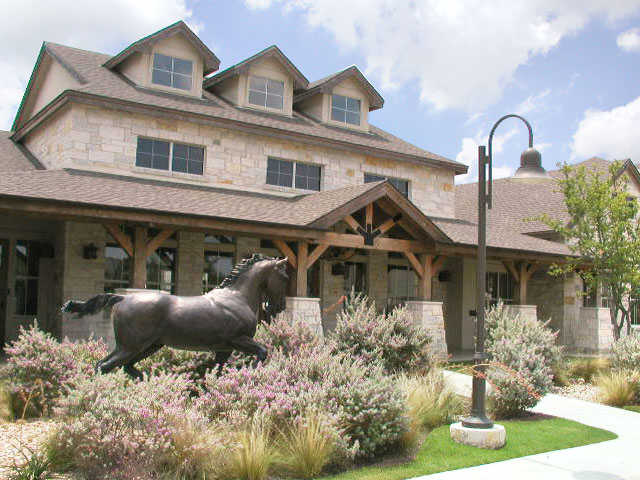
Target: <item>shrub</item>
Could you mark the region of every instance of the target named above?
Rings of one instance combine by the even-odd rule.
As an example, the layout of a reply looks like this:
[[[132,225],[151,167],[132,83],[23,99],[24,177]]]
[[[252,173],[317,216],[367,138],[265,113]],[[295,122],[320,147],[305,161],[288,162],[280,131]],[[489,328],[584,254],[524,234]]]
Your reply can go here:
[[[626,369],[630,370],[635,369],[640,369],[640,335],[636,334],[632,334],[622,338],[615,342],[612,348],[611,363],[611,367],[614,369]]]
[[[373,300],[361,294],[352,295],[347,299],[345,311],[338,313],[336,327],[330,337],[330,345],[334,352],[343,352],[355,357],[360,357],[366,362],[381,362],[385,370],[390,373],[404,371],[427,371],[433,362],[433,357],[429,349],[430,337],[424,328],[415,325],[411,316],[405,308],[397,308],[388,314],[377,314]]]
[[[95,363],[106,355],[108,349],[102,340],[90,340],[76,343],[68,341],[59,342],[50,335],[39,329],[36,322],[27,329],[21,327],[19,338],[5,348],[7,359],[0,375],[5,378],[11,397],[15,414],[19,417],[48,415],[56,399],[76,381],[92,375]]]
[[[238,434],[237,445],[234,450],[231,457],[231,472],[235,478],[239,478],[243,480],[264,480],[267,476],[270,469],[276,458],[276,452],[271,444],[269,428],[262,417],[256,415],[246,428]]]
[[[112,373],[78,381],[68,395],[59,399],[56,413],[64,417],[65,421],[56,434],[56,441],[61,451],[59,456],[71,458],[76,469],[89,475],[97,475],[96,469],[110,472],[115,479],[119,472],[129,472],[140,468],[152,470],[174,451],[173,434],[177,429],[176,422],[192,415],[197,419],[197,414],[188,408],[190,381],[186,376],[163,375],[137,382],[130,379],[120,370]]]
[[[306,349],[303,355],[294,355],[289,357],[278,351],[274,352],[267,363],[261,364],[256,368],[225,369],[222,375],[207,374],[204,385],[206,392],[195,401],[196,406],[212,419],[221,418],[233,424],[258,414],[276,428],[283,429],[295,422],[308,410],[321,405],[329,420],[344,428],[345,441],[336,448],[332,461],[337,462],[355,456],[370,457],[398,446],[408,426],[402,394],[392,378],[385,375],[383,369],[377,364],[365,365],[361,359],[355,359],[343,354],[335,354],[324,348]]]
[[[543,323],[535,319],[528,319],[509,313],[502,304],[490,309],[486,317],[487,333],[486,349],[494,367],[488,370],[488,380],[494,387],[490,397],[492,410],[495,416],[505,418],[519,415],[536,404],[539,398],[551,389],[553,375],[552,366],[561,359],[561,349],[555,343],[557,333],[553,332]]]
[[[626,371],[619,370],[603,374],[599,374],[596,378],[596,384],[599,389],[599,397],[603,404],[617,407],[621,407],[632,404],[635,399],[638,379],[632,379]]]
[[[50,464],[45,452],[32,450],[27,447],[23,447],[23,449],[20,453],[24,460],[25,461],[19,464],[14,461],[14,464],[9,467],[10,473],[9,480],[45,480],[49,478],[50,468]]]
[[[313,348],[317,346],[321,343],[321,339],[311,328],[306,322],[296,322],[290,323],[286,320],[280,317],[275,317],[270,325],[264,324],[260,324],[257,330],[255,340],[265,345],[269,352],[280,350],[287,356],[299,353],[303,349]]]
[[[171,374],[180,375],[187,375],[196,380],[201,379],[204,375],[206,370],[205,366],[213,364],[215,357],[215,353],[184,350],[180,350],[163,346],[159,351],[143,360],[137,365],[140,370],[151,375]]]
[[[284,461],[287,471],[292,473],[297,478],[312,478],[318,476],[329,462],[339,436],[341,432],[334,426],[328,418],[315,411],[310,411],[305,416],[300,418],[284,432],[281,439]]]
[[[9,388],[6,381],[0,381],[0,421],[10,421],[14,419],[14,414],[12,404],[12,399]]]
[[[610,368],[609,362],[606,358],[600,357],[596,357],[594,358],[583,358],[577,359],[571,362],[569,368],[569,374],[574,377],[582,378],[586,383],[591,383],[595,376]]]
[[[446,386],[441,370],[432,369],[426,376],[402,377],[400,383],[405,394],[408,408],[408,415],[416,429],[431,429],[454,421],[456,417],[463,414],[465,406],[463,400]]]

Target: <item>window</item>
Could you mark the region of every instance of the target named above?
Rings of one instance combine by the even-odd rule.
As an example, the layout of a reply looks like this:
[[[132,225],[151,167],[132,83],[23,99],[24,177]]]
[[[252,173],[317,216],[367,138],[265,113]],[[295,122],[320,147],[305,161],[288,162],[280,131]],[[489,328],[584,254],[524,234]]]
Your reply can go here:
[[[252,76],[249,80],[249,95],[248,100],[250,104],[267,108],[283,110],[284,82],[257,76]]]
[[[408,198],[409,194],[409,181],[402,179],[390,177],[386,177],[374,174],[365,173],[364,178],[365,183],[379,182],[377,181],[387,180],[406,197]]]
[[[105,292],[110,293],[120,288],[129,288],[131,280],[130,271],[131,273],[131,260],[128,254],[122,247],[115,245],[107,244],[105,248],[105,273],[104,277],[105,281],[104,288]]]
[[[360,125],[361,100],[334,94],[332,98],[331,119],[342,123],[346,123],[354,125]]]
[[[38,287],[39,273],[40,247],[38,242],[23,240],[16,241],[16,275],[15,286],[16,308],[15,315],[37,315],[38,303]]]
[[[176,248],[160,247],[152,254],[147,259],[147,279],[146,288],[159,290],[174,294],[175,288]]]
[[[310,190],[320,191],[320,186],[321,168],[320,166],[272,158],[268,158],[266,184],[288,187],[292,187],[294,178],[295,178],[295,188]]]
[[[583,279],[582,285],[583,307],[597,307],[597,297],[596,293],[597,289],[589,288],[588,284]]]
[[[152,76],[152,83],[184,90],[191,90],[192,86],[192,80],[193,62],[177,58],[156,53],[154,57]]]
[[[352,291],[356,293],[367,293],[367,266],[365,263],[355,262],[345,262],[344,287],[344,291],[345,295],[349,295]]]
[[[140,167],[179,172],[199,175],[203,175],[204,157],[204,148],[200,147],[177,143],[138,137],[136,156],[136,166]],[[171,157],[171,163],[168,161]]]
[[[397,306],[402,305],[408,300],[417,299],[417,278],[415,272],[407,266],[397,265],[388,265],[388,294],[387,305],[390,310]]]
[[[217,250],[207,250],[204,254],[203,288],[203,294],[208,292],[220,284],[225,277],[230,273],[234,265],[234,252],[221,251]]]
[[[495,306],[500,299],[505,304],[512,304],[514,296],[514,282],[512,276],[506,272],[487,272],[486,277],[486,291],[490,296],[490,303]]]

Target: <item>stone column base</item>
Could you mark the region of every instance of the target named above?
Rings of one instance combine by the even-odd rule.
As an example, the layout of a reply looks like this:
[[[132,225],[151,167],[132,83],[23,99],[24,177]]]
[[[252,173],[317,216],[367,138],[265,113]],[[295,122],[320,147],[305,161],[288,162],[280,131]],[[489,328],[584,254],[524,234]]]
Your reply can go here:
[[[488,449],[500,449],[506,444],[506,431],[503,425],[494,424],[492,428],[485,429],[479,428],[471,428],[463,426],[461,422],[450,424],[450,430],[451,438],[457,443]]]
[[[516,315],[514,314],[519,314],[521,318],[525,319],[537,319],[537,305],[524,305],[517,304],[513,305],[505,305],[505,309],[510,313]]]
[[[574,326],[573,336],[574,342],[573,346],[576,352],[583,353],[606,353],[610,351],[614,341],[610,312],[608,308],[598,307],[580,307],[579,320]]]
[[[431,301],[406,301],[406,309],[412,314],[415,323],[425,328],[431,337],[431,348],[434,354],[441,360],[445,360],[448,356],[445,332],[445,328],[443,312],[443,303]]]
[[[278,318],[284,319],[291,324],[298,322],[303,322],[309,325],[317,335],[322,336],[323,332],[321,317],[320,302],[320,298],[298,297],[286,297],[286,309],[278,315]]]

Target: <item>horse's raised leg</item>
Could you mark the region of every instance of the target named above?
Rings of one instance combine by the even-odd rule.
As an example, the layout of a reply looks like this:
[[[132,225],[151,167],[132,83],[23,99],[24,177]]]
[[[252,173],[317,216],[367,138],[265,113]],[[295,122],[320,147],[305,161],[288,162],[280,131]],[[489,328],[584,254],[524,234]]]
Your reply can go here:
[[[164,345],[152,345],[136,355],[129,361],[125,364],[124,369],[125,373],[126,373],[133,378],[140,380],[144,379],[143,378],[143,374],[133,365],[138,362],[150,356],[159,350]]]
[[[116,349],[115,349],[105,357],[96,363],[94,371],[96,372],[94,373],[101,373],[101,369],[103,364],[112,358],[118,351],[117,346]]]
[[[232,339],[229,343],[236,349],[248,353],[257,355],[257,359],[254,363],[254,368],[260,362],[266,360],[267,356],[267,351],[266,347],[247,336],[243,336]]]
[[[135,352],[129,352],[124,350],[120,350],[116,349],[103,360],[99,362],[96,366],[96,370],[100,373],[105,374],[120,366],[127,364],[136,354]]]

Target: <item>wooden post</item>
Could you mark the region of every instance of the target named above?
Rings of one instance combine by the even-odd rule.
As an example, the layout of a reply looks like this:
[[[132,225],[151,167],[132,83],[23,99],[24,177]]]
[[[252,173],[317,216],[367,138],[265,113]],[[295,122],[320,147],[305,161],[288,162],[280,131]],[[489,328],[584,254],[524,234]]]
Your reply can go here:
[[[296,288],[296,297],[306,297],[307,293],[307,274],[308,252],[308,242],[302,241],[298,242],[297,263]]]
[[[433,273],[432,269],[433,263],[433,255],[421,255],[420,258],[423,274],[419,281],[419,296],[424,300],[430,301],[432,298],[432,279]]]
[[[520,276],[519,291],[519,301],[520,305],[526,305],[527,293],[528,276],[527,271],[527,265],[525,261],[520,264],[520,271],[519,278]]]
[[[147,231],[145,227],[136,226],[134,232],[133,270],[132,287],[143,289],[146,287],[146,277],[147,273],[146,270],[147,248]]]

